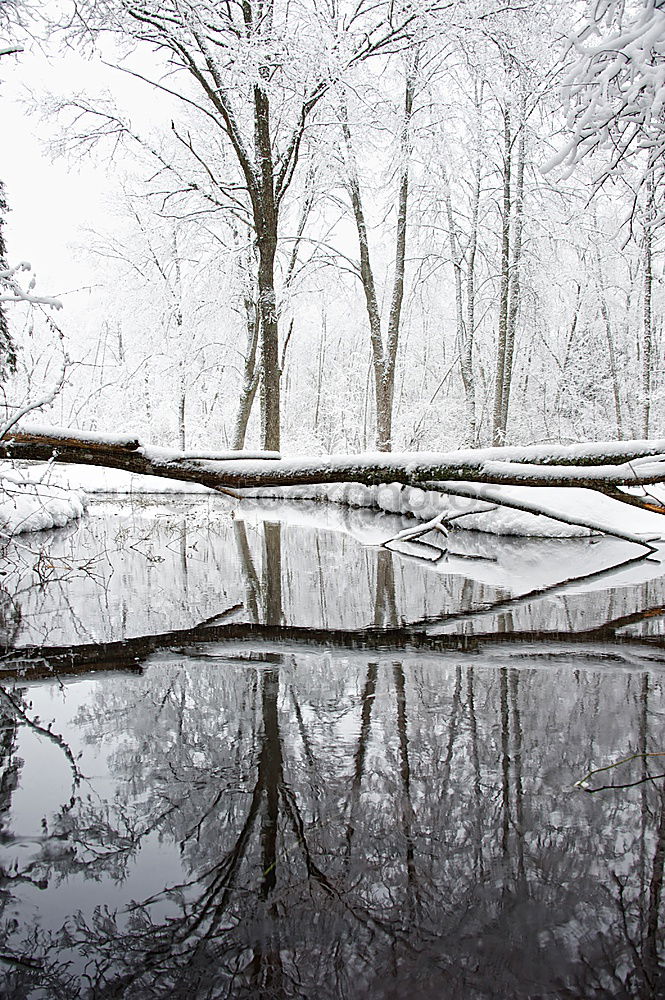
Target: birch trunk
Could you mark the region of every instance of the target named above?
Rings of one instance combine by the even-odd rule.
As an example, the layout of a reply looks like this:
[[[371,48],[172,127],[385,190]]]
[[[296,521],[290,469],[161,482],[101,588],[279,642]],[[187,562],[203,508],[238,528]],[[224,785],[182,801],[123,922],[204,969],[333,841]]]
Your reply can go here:
[[[641,411],[641,431],[646,438],[648,436],[650,420],[651,368],[653,361],[653,327],[652,304],[653,264],[653,238],[652,233],[654,217],[654,197],[653,168],[650,167],[646,181],[646,197],[644,231],[643,273],[643,327],[641,388],[642,392]]]
[[[466,291],[466,308],[467,312],[465,334],[461,361],[466,403],[469,432],[468,436],[470,444],[475,447],[478,443],[478,428],[476,414],[476,396],[473,366],[473,350],[475,334],[475,270],[478,236],[478,223],[481,188],[481,160],[479,155],[476,161],[472,206],[470,240],[468,249]]]
[[[506,107],[504,113],[503,176],[503,193],[501,213],[501,266],[497,358],[495,381],[495,393],[493,419],[493,440],[495,444],[502,444],[504,437],[502,422],[504,382],[508,329],[510,269],[510,233],[512,134],[510,109]]]
[[[523,96],[520,107],[519,138],[517,152],[517,157],[512,244],[512,250],[509,271],[509,302],[506,339],[501,416],[501,439],[505,440],[508,422],[510,396],[512,381],[515,339],[520,300],[520,265],[521,261],[524,212],[524,180],[526,137],[526,101]]]

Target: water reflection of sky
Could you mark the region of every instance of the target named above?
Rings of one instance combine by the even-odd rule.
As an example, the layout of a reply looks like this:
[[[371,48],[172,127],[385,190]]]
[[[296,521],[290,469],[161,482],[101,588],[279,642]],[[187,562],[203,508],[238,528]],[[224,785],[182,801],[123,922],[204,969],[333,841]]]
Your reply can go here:
[[[657,634],[663,582],[648,565],[642,579],[595,577],[588,590],[561,582],[606,568],[617,550],[583,540],[548,543],[455,536],[452,547],[510,568],[503,586],[470,574],[466,577],[361,544],[357,532],[275,522],[204,515],[196,503],[171,516],[160,509],[94,509],[89,522],[49,543],[53,565],[67,561],[72,574],[50,582],[13,554],[19,616],[5,624],[23,645],[43,636],[54,645],[189,627],[239,603],[234,620],[308,625],[319,630],[316,650],[285,653],[277,645],[209,643],[147,653],[134,673],[107,671],[81,679],[7,682],[0,714],[0,951],[6,996],[47,997],[517,997],[657,997],[665,994],[662,971],[662,887],[665,828],[663,782],[641,780],[665,770],[657,758],[640,757],[591,780],[633,786],[590,795],[573,788],[583,774],[628,754],[660,751],[664,700],[659,646],[645,645],[642,660],[615,642],[620,630],[598,645],[592,637],[563,653],[536,636],[521,645],[490,645],[433,656],[401,650],[325,648],[324,629],[398,624],[444,616],[450,629],[501,634],[515,630],[594,628],[631,614],[633,631]],[[79,565],[103,550],[96,579]],[[542,587],[534,586],[539,550],[543,568]],[[519,586],[519,559],[528,569],[528,585]]]
[[[9,545],[4,562],[5,603],[19,613],[20,621],[12,636],[18,644],[105,641],[188,627],[241,603],[248,618],[248,587],[256,589],[264,572],[263,523],[280,522],[282,621],[311,627],[358,628],[375,622],[378,543],[407,523],[404,519],[365,510],[350,510],[318,504],[242,505],[231,513],[226,500],[204,499],[157,501],[146,499],[133,504],[93,503],[89,517],[69,529],[30,537]],[[662,565],[657,559],[634,559],[637,548],[612,538],[521,539],[458,530],[450,535],[448,553],[437,563],[392,554],[390,572],[399,621],[416,622],[429,617],[445,621],[444,630],[483,631],[493,623],[483,616],[482,626],[471,624],[483,609],[497,605],[496,614],[508,614],[504,628],[576,630],[664,603]],[[651,619],[649,628],[659,628],[658,619]]]

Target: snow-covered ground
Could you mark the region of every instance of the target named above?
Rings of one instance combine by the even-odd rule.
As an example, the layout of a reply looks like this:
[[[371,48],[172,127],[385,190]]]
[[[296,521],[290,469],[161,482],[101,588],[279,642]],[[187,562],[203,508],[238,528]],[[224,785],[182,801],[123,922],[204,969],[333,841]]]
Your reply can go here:
[[[255,499],[262,503],[286,499],[330,502],[348,507],[379,510],[394,514],[410,515],[422,521],[428,521],[445,509],[448,517],[456,527],[505,536],[570,537],[590,534],[590,529],[566,522],[579,519],[594,523],[598,529],[665,538],[665,516],[619,503],[594,491],[577,488],[497,486],[469,488],[476,497],[461,497],[393,484],[371,487],[351,483],[241,491],[245,507]],[[35,530],[60,524],[72,517],[79,516],[82,509],[81,491],[92,494],[215,494],[203,486],[155,477],[141,476],[110,469],[55,464],[46,471],[45,481],[49,486],[17,494],[15,486],[9,491],[0,511],[6,525],[18,525],[12,530]],[[496,504],[497,500],[534,506],[542,510],[541,515]],[[45,467],[34,466],[20,473],[36,480],[44,475]],[[547,513],[561,516],[563,521],[548,517]],[[652,495],[658,491],[658,487],[648,487]]]
[[[590,529],[556,520],[543,514],[535,514],[495,504],[498,499],[537,506],[550,513],[560,515],[567,520],[581,519],[594,522],[602,530],[625,532],[652,537],[665,537],[665,516],[654,512],[644,511],[613,500],[594,491],[577,488],[492,486],[471,488],[488,500],[473,499],[392,484],[369,488],[356,483],[330,486],[244,491],[245,495],[265,501],[268,497],[330,501],[352,507],[376,509],[390,513],[411,515],[422,521],[431,520],[445,508],[456,527],[500,535],[542,537],[571,537],[589,535]]]
[[[99,467],[62,464],[54,464],[48,470],[48,481],[67,489],[83,490],[87,493],[118,494],[125,495],[150,493],[209,494],[212,492],[206,487],[195,483],[190,483],[153,476],[144,476],[113,469]],[[30,477],[38,477],[44,473],[45,466],[34,465],[29,471]]]
[[[36,531],[64,526],[69,521],[78,518],[83,514],[86,504],[85,492],[75,489],[64,489],[60,486],[29,481],[19,474],[3,469],[0,473],[0,537],[31,531]]]

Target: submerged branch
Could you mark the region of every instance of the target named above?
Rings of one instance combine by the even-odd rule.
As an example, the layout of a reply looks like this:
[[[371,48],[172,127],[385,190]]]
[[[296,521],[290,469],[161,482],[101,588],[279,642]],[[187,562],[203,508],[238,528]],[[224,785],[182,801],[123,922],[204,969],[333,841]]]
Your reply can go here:
[[[603,785],[593,788],[589,788],[589,781],[594,775],[611,770],[639,759],[645,761],[651,758],[665,756],[665,750],[656,752],[640,752],[632,754],[608,765],[590,770],[584,777],[575,783],[574,787],[581,789],[590,794],[604,790],[617,789],[623,789],[637,786],[649,781],[665,777],[665,774],[648,774],[634,781],[618,784]]]
[[[74,789],[78,786],[83,777],[71,749],[68,744],[60,734],[53,732],[49,726],[42,726],[35,719],[31,719],[23,706],[0,684],[0,697],[18,720],[38,735],[55,744],[63,753],[71,769]]]

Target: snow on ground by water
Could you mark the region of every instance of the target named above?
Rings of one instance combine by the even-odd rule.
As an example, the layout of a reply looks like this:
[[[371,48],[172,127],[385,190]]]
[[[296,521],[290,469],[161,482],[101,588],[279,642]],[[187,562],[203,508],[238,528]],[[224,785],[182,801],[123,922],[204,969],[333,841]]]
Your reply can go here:
[[[118,470],[99,467],[64,464],[51,465],[48,471],[48,481],[67,489],[83,490],[90,494],[120,494],[118,495],[175,493],[184,494],[212,494],[211,490],[204,486],[160,477],[139,475]],[[46,467],[42,465],[34,465],[29,471],[30,478],[37,478],[43,474]]]
[[[79,490],[64,489],[59,486],[32,482],[3,469],[0,473],[0,535],[12,535],[24,532],[41,530],[64,526],[68,522],[81,516],[85,510],[86,502],[85,494]]]
[[[294,499],[327,500],[353,507],[376,509],[390,513],[411,515],[422,521],[429,521],[445,508],[456,527],[470,529],[498,535],[537,537],[566,537],[585,536],[591,533],[587,528],[566,524],[543,515],[536,515],[482,501],[392,484],[370,487],[352,483],[348,484],[315,487],[311,486],[243,491],[244,495],[260,498],[283,497]],[[554,514],[591,520],[601,529],[615,530],[665,538],[665,516],[626,505],[589,490],[578,488],[492,486],[485,488],[488,495],[518,502],[534,503]]]
[[[348,507],[381,510],[389,513],[410,515],[422,521],[430,520],[445,508],[455,526],[497,535],[537,537],[573,537],[591,534],[587,528],[566,524],[544,515],[536,515],[482,501],[392,484],[370,487],[355,483],[318,486],[267,488],[238,491],[251,503],[252,498],[328,501]],[[592,521],[601,528],[665,538],[665,516],[626,505],[592,491],[579,488],[493,486],[476,488],[488,495],[535,504],[550,512]],[[61,487],[57,496],[62,498],[63,490],[73,490],[80,504],[80,490],[93,494],[205,494],[215,496],[214,492],[200,485],[100,468],[66,465],[52,465],[47,472],[47,483]],[[44,474],[45,467],[36,465],[20,472],[36,480]],[[650,495],[658,494],[658,487],[648,487]]]

